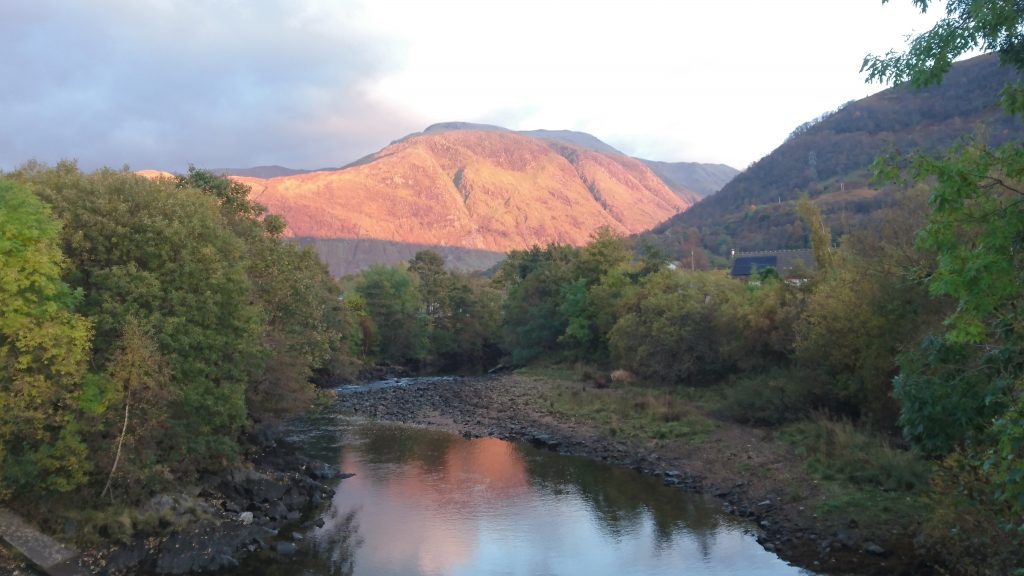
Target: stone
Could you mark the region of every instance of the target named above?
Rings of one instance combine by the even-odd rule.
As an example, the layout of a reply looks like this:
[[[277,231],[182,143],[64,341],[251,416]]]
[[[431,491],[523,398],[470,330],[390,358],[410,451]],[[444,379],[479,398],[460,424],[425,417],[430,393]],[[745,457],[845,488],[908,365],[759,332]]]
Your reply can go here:
[[[286,518],[289,512],[283,503],[279,501],[273,501],[271,504],[267,512],[267,516],[273,519],[280,520]]]
[[[239,519],[242,524],[247,526],[253,523],[254,519],[253,512],[249,511],[239,513]]]
[[[282,556],[289,556],[294,555],[297,551],[297,546],[292,542],[285,542],[277,542],[275,546],[275,552]]]
[[[844,528],[837,531],[836,538],[840,544],[848,548],[857,548],[861,540],[861,535],[859,531],[853,528]]]
[[[878,556],[882,556],[887,555],[888,552],[884,548],[873,542],[866,542],[863,546],[863,550],[869,554]]]

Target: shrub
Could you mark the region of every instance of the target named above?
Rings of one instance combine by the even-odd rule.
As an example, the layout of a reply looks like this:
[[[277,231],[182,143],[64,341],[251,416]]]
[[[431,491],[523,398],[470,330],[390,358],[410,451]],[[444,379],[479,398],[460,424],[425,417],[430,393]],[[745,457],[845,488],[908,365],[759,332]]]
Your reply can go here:
[[[819,402],[817,391],[817,377],[811,373],[793,370],[777,369],[765,373],[745,375],[725,387],[724,398],[714,411],[717,415],[740,423],[767,426],[777,426],[807,417]]]

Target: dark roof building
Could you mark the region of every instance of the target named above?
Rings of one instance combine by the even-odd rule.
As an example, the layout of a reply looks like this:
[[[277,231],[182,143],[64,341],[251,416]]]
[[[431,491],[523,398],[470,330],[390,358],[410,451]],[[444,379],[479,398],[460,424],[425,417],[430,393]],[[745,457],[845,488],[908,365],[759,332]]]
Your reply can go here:
[[[812,270],[816,268],[812,250],[808,249],[801,249],[797,250],[788,250],[733,253],[732,264],[730,275],[734,277],[748,277],[756,271],[761,271],[772,267],[784,278],[790,277],[795,268],[802,268],[806,270]]]

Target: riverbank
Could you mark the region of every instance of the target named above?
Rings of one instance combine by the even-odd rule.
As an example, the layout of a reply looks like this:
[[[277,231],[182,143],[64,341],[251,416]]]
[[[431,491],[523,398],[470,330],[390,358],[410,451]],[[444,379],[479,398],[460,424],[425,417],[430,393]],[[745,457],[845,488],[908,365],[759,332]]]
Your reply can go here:
[[[38,522],[42,516],[48,532],[84,550],[74,564],[89,574],[145,574],[170,575],[225,571],[237,567],[246,556],[257,552],[272,558],[285,559],[296,552],[304,532],[320,524],[319,513],[334,494],[335,486],[347,476],[334,467],[301,455],[301,448],[284,439],[284,430],[277,426],[265,426],[250,434],[248,458],[235,467],[215,474],[205,475],[174,491],[158,494],[139,506],[89,509],[53,508],[31,517]],[[0,574],[44,574],[13,550],[0,547]],[[54,529],[59,523],[64,530]]]
[[[763,530],[759,542],[786,560],[808,569],[830,573],[883,574],[926,574],[934,571],[913,545],[918,528],[913,517],[904,515],[894,524],[893,498],[910,509],[914,503],[899,495],[881,495],[882,501],[856,501],[837,504],[834,484],[817,479],[804,465],[806,457],[774,432],[716,420],[703,412],[698,402],[688,402],[670,394],[637,387],[599,388],[564,375],[529,372],[455,380],[438,380],[431,383],[339,394],[338,407],[355,415],[441,429],[469,437],[487,436],[530,443],[563,453],[595,458],[661,478],[665,484],[718,498],[726,511],[750,519]]]

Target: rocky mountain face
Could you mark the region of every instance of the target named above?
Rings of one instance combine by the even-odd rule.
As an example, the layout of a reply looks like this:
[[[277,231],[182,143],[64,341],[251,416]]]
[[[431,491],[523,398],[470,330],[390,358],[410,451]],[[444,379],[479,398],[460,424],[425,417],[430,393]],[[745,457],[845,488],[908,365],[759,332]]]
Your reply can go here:
[[[740,172],[728,165],[690,162],[668,162],[648,160],[637,158],[651,169],[664,183],[685,201],[691,204],[718,191]],[[611,155],[624,155],[622,152],[590,134],[571,130],[541,130],[516,131],[516,133],[548,141],[558,142]],[[504,128],[491,125],[460,122],[448,122],[432,125],[423,131],[428,134],[459,130],[473,130],[511,132]]]
[[[602,152],[561,139],[540,138],[500,129],[473,128],[433,129],[409,136],[343,169],[302,173],[272,178],[235,177],[253,188],[253,198],[287,219],[289,235],[318,249],[337,276],[353,272],[371,262],[393,262],[407,259],[424,246],[440,248],[468,268],[483,268],[495,263],[503,252],[556,242],[577,245],[586,243],[596,229],[605,226],[625,235],[644,231],[687,209],[690,205],[639,160],[621,154]]]

